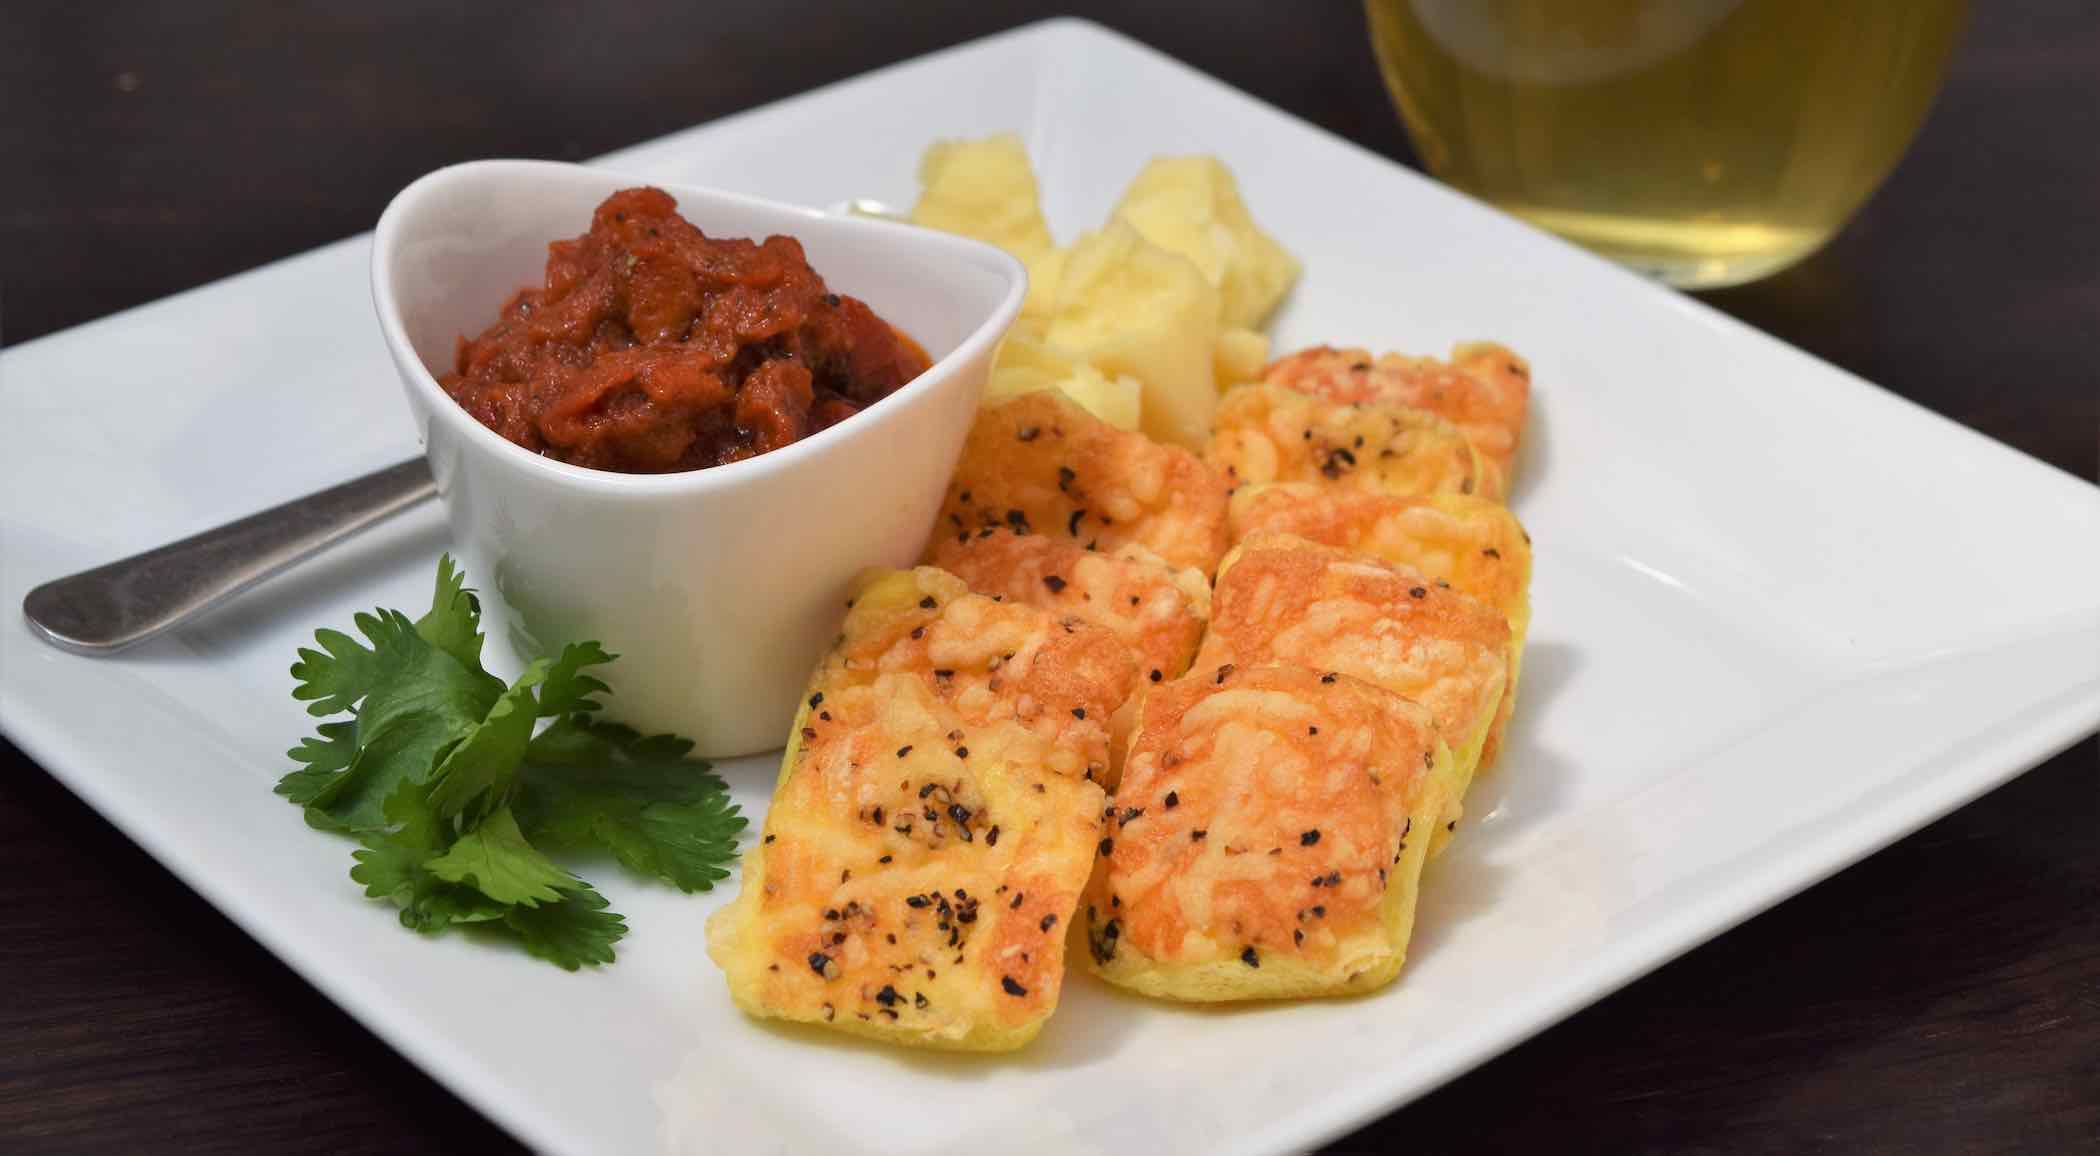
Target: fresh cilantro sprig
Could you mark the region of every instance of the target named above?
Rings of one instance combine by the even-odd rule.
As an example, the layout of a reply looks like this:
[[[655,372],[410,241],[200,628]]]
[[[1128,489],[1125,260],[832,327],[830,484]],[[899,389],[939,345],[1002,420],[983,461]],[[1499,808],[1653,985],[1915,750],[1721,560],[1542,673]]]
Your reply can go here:
[[[448,555],[440,559],[432,609],[418,620],[385,608],[353,619],[364,641],[324,628],[292,667],[295,695],[315,717],[339,716],[287,753],[300,767],[283,777],[275,791],[303,808],[309,825],[357,839],[351,876],[370,897],[396,903],[403,926],[428,934],[456,924],[481,924],[515,938],[531,953],[569,970],[610,962],[627,925],[594,888],[549,858],[547,851],[603,849],[634,872],[666,881],[686,892],[707,890],[726,877],[745,821],[708,763],[688,757],[693,743],[673,735],[648,736],[593,717],[609,688],[589,671],[614,661],[595,641],[569,645],[556,657],[537,659],[510,685],[483,669],[479,603]]]

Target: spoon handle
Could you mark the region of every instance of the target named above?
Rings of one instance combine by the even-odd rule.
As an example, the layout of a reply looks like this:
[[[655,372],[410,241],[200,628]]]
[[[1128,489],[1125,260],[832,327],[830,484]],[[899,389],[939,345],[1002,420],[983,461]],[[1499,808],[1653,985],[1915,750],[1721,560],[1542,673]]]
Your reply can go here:
[[[24,599],[23,611],[35,633],[59,648],[84,655],[107,655],[156,635],[335,544],[436,495],[436,483],[425,460],[417,457],[161,547],[35,587]]]

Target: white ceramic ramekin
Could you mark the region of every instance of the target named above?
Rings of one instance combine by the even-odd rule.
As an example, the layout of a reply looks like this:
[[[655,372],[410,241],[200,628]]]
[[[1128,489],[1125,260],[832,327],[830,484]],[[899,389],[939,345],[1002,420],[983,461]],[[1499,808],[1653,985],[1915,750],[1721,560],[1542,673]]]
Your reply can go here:
[[[478,423],[444,393],[432,374],[450,369],[460,337],[480,333],[517,289],[541,282],[548,242],[581,234],[604,196],[642,182],[598,169],[548,162],[484,161],[443,168],[411,184],[390,203],[377,227],[371,275],[376,311],[446,504],[462,561],[521,654],[541,654],[572,640],[597,639],[621,658],[610,670],[614,717],[648,731],[674,730],[697,739],[700,754],[721,758],[781,746],[807,674],[838,628],[849,581],[863,567],[910,565],[922,548],[990,367],[994,347],[1018,312],[1027,284],[1022,266],[992,246],[907,225],[824,213],[706,189],[666,186],[684,215],[711,236],[794,235],[830,288],[862,298],[936,358],[932,368],[891,396],[829,430],[744,462],[679,474],[629,475],[572,466],[526,451]]]

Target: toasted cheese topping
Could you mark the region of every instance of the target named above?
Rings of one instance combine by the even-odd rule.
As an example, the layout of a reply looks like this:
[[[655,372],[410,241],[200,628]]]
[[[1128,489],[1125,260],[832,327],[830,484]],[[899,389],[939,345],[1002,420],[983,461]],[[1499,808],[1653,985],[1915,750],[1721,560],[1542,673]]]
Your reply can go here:
[[[928,561],[961,577],[974,591],[1068,615],[1110,629],[1133,651],[1141,677],[1156,681],[1180,676],[1194,656],[1209,615],[1210,587],[1204,575],[1192,568],[1174,568],[1140,546],[1127,546],[1112,555],[1089,551],[1074,541],[1038,535],[1022,535],[1004,529],[949,538],[937,536],[928,552]]]
[[[1472,775],[1506,687],[1511,631],[1500,613],[1440,582],[1397,566],[1285,536],[1257,534],[1235,549],[1222,569],[1214,593],[1212,626],[1194,666],[1198,672],[1224,665],[1282,664],[1352,675],[1426,706],[1454,753],[1451,809],[1444,824],[1458,821],[1458,803]]]
[[[1212,573],[1225,549],[1225,482],[1189,452],[1107,424],[1051,390],[1031,392],[981,411],[967,440],[934,533],[953,539],[998,529],[1075,541],[1091,549],[1113,551],[1128,545],[1142,546],[1172,565]]]
[[[795,725],[759,845],[746,855],[742,893],[710,922],[710,953],[724,969],[738,1004],[754,1014],[822,1024],[927,1047],[1006,1048],[1024,1043],[1054,1008],[1062,985],[1064,935],[1098,843],[1104,794],[1092,780],[1107,766],[1107,715],[1127,694],[1135,675],[1124,645],[1103,628],[969,593],[954,575],[923,568],[874,576],[859,591],[839,642],[817,670]]]
[[[1229,514],[1235,544],[1259,533],[1284,533],[1405,566],[1497,608],[1508,621],[1512,635],[1507,685],[1479,762],[1483,768],[1494,763],[1516,694],[1523,647],[1529,624],[1530,539],[1512,513],[1499,503],[1460,495],[1409,497],[1302,483],[1243,488],[1234,494]]]
[[[1508,508],[1497,502],[1460,495],[1404,496],[1306,483],[1246,487],[1234,493],[1229,509],[1231,535],[1235,545],[1261,532],[1286,534],[1404,566],[1497,608],[1519,632],[1527,618],[1531,555],[1528,537]]]
[[[1331,402],[1281,386],[1262,384],[1236,387],[1222,399],[1205,459],[1236,486],[1277,482],[1319,482],[1396,494],[1460,493],[1500,498],[1499,475],[1475,450],[1456,426],[1426,410],[1387,405]]]
[[[1393,878],[1409,839],[1429,836],[1413,829],[1412,811],[1433,812],[1438,787],[1433,771],[1441,748],[1433,721],[1421,706],[1352,678],[1281,667],[1203,669],[1147,694],[1095,878],[1088,888],[1085,914],[1093,957],[1115,979],[1117,957],[1132,952],[1163,967],[1245,960],[1250,951],[1256,968],[1288,957],[1338,980],[1394,953],[1394,929],[1386,922],[1389,887],[1414,883]]]
[[[1364,349],[1321,346],[1289,354],[1268,366],[1265,381],[1338,402],[1398,405],[1431,411],[1455,424],[1504,479],[1510,477],[1528,409],[1531,370],[1525,360],[1501,345],[1489,343],[1455,345],[1448,362],[1393,353],[1374,356]]]

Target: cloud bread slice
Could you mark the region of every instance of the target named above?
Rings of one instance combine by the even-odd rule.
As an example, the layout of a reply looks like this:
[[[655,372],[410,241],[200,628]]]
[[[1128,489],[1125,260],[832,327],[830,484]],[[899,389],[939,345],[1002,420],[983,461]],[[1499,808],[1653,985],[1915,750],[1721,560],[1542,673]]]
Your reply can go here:
[[[1322,482],[1343,487],[1401,494],[1456,493],[1501,498],[1495,474],[1456,427],[1426,410],[1394,406],[1332,402],[1276,385],[1256,384],[1232,388],[1220,403],[1205,460],[1234,486],[1278,482]]]
[[[1364,402],[1406,406],[1431,411],[1455,424],[1504,479],[1511,476],[1528,408],[1531,375],[1527,361],[1505,347],[1491,342],[1455,345],[1448,361],[1390,353],[1375,356],[1360,348],[1313,347],[1282,357],[1267,368],[1263,380],[1337,402]]]
[[[1008,1050],[1028,1042],[1055,1008],[1063,979],[1065,934],[1101,838],[1104,793],[1093,780],[1107,765],[1107,715],[1127,694],[1134,676],[1127,650],[1109,631],[1035,608],[971,594],[957,577],[924,567],[872,576],[852,604],[839,641],[819,665],[797,717],[759,844],[745,854],[741,893],[709,921],[709,955],[724,969],[734,1001],[751,1015],[815,1024],[905,1045],[962,1050]]]
[[[1447,808],[1431,851],[1441,848],[1460,817],[1462,800],[1497,712],[1507,682],[1510,629],[1499,611],[1438,581],[1399,566],[1284,535],[1256,534],[1236,548],[1223,565],[1214,590],[1212,624],[1194,665],[1195,677],[1221,666],[1289,665],[1350,675],[1404,696],[1427,708],[1452,752]]]
[[[1212,574],[1225,549],[1226,482],[1190,452],[1108,425],[1055,391],[1034,391],[981,410],[968,437],[934,532],[949,537],[995,527],[1075,541],[1089,548],[1112,551],[1128,545],[1143,546],[1172,565]]]
[[[1373,990],[1394,978],[1405,959],[1429,829],[1443,811],[1450,754],[1425,708],[1345,675],[1282,667],[1232,668],[1198,672],[1147,692],[1099,866],[1087,889],[1083,914],[1092,968],[1107,981],[1164,999],[1216,1001],[1337,995]]]
[[[1511,629],[1509,681],[1479,762],[1482,768],[1493,765],[1515,698],[1523,647],[1529,621],[1530,539],[1515,517],[1500,503],[1459,495],[1411,497],[1298,483],[1244,488],[1234,493],[1229,509],[1230,531],[1235,544],[1261,531],[1290,534],[1350,552],[1364,554],[1413,569],[1501,610]]]

